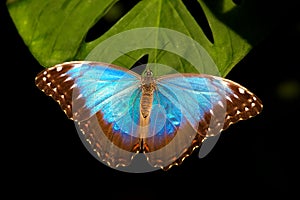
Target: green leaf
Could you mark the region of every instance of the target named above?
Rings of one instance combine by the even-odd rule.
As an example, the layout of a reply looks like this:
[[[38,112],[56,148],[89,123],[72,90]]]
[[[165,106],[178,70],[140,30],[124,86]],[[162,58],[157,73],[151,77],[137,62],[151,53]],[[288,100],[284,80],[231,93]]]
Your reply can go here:
[[[105,13],[116,1],[110,0],[111,1],[103,0],[98,1],[64,0],[30,0],[18,0],[14,1],[8,1],[7,5],[12,18],[17,28],[25,43],[29,48],[31,52],[40,63],[44,66],[50,66],[66,60],[76,59],[77,52],[84,41],[85,36],[87,32],[95,23],[98,19],[102,17]]]
[[[169,66],[181,72],[194,72],[200,70],[188,59],[192,55],[198,59],[199,65],[207,65],[206,67],[215,68],[210,56],[214,61],[221,76],[225,76],[251,49],[267,32],[268,28],[262,29],[263,23],[256,23],[256,14],[249,11],[258,4],[245,3],[238,6],[231,1],[219,0],[212,1],[204,0],[193,1],[199,5],[199,11],[203,11],[213,37],[213,41],[209,40],[203,29],[194,18],[185,5],[181,0],[144,0],[139,2],[103,35],[91,42],[86,42],[85,39],[88,32],[95,24],[99,20],[107,14],[111,14],[117,0],[89,0],[85,1],[79,0],[8,0],[7,4],[10,14],[23,40],[40,64],[47,67],[66,61],[75,60],[84,60],[88,58],[93,58],[99,61],[105,61],[108,54],[119,55],[112,62],[130,68],[142,55],[149,54],[149,60]],[[107,44],[107,48],[94,51],[112,37],[125,31],[145,27],[161,27],[181,33],[193,39],[205,49],[200,49],[185,39],[177,39],[177,34],[169,36],[167,32],[154,29],[151,33],[143,35],[136,35],[132,34],[127,38],[123,38],[121,48],[111,48],[111,43]],[[127,49],[123,45],[135,41],[141,42],[135,45],[143,48]],[[152,46],[143,45],[150,37],[153,42]],[[175,50],[173,52],[165,51],[170,48]],[[214,73],[214,69],[209,70],[209,72]],[[109,48],[110,52],[103,53]],[[202,67],[200,72],[205,72]],[[246,30],[251,30],[253,34]]]

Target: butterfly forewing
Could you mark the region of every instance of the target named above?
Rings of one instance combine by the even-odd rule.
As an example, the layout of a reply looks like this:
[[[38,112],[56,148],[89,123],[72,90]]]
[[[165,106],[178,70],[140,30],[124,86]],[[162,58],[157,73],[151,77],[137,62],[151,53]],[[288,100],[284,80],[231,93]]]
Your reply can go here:
[[[222,79],[222,80],[228,87],[232,92],[227,95],[226,98],[227,109],[225,121],[223,129],[227,129],[229,125],[237,122],[240,120],[245,120],[255,116],[261,112],[263,108],[263,105],[261,101],[255,94],[251,92],[246,88],[237,83],[234,82],[227,79]]]
[[[46,95],[51,96],[54,100],[58,102],[62,109],[66,114],[68,117],[72,119],[73,115],[72,110],[72,96],[74,84],[74,79],[73,79],[68,76],[66,76],[66,72],[73,68],[76,63],[64,63],[66,64],[57,65],[53,67],[47,69],[39,73],[36,78],[35,81],[36,86],[46,94]]]
[[[158,79],[159,84],[175,92],[182,100],[181,105],[189,121],[193,124],[198,123],[202,124],[203,121],[208,124],[213,123],[217,123],[210,120],[212,116],[220,115],[220,122],[223,121],[220,131],[226,129],[231,124],[241,120],[245,120],[254,116],[260,113],[263,107],[260,99],[254,94],[244,87],[237,83],[227,79],[211,75],[197,74],[182,74],[180,75],[168,75]],[[203,129],[203,125],[199,125],[199,129]],[[208,131],[208,125],[204,130]],[[214,136],[219,132],[215,132]],[[201,133],[205,135],[207,133]],[[225,112],[221,115],[219,114]]]
[[[103,107],[102,102],[130,86],[136,85],[137,89],[139,82],[139,78],[135,73],[126,71],[122,68],[104,63],[92,62],[66,62],[68,63],[59,64],[53,67],[47,69],[38,74],[36,78],[36,84],[38,88],[45,92],[45,94],[50,96],[59,103],[61,107],[66,113],[68,117],[77,121],[81,121],[86,119],[93,115]],[[123,88],[118,86],[123,85]]]

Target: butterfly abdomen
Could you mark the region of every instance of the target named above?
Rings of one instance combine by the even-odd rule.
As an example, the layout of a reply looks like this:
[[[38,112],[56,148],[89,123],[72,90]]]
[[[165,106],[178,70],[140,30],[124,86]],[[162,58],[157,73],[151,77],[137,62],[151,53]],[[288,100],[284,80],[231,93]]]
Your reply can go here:
[[[140,110],[141,114],[144,119],[148,118],[150,116],[150,112],[152,107],[153,99],[153,92],[155,88],[154,84],[149,84],[151,85],[143,85],[142,88],[142,93],[140,101]]]

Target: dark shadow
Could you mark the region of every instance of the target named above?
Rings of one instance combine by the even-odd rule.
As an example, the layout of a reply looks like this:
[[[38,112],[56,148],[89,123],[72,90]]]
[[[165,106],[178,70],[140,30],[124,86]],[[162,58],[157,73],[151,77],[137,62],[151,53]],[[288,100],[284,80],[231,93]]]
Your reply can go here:
[[[119,1],[114,4],[106,13],[101,19],[97,21],[93,27],[89,30],[86,36],[85,41],[88,42],[92,41],[98,38],[106,32],[112,27],[113,27],[118,20],[119,20],[137,4],[140,0],[133,0],[129,1]]]
[[[149,55],[150,54],[146,54],[144,55],[139,59],[135,62],[131,68],[133,68],[140,65],[147,64],[148,63]],[[134,58],[131,59],[136,60]]]
[[[184,0],[182,1],[190,13],[194,18],[201,28],[208,39],[211,43],[214,43],[214,38],[207,19],[205,14],[202,8],[198,2],[196,1],[198,0]]]
[[[296,19],[296,10],[297,6],[295,1],[291,2],[284,2],[272,1],[250,0],[231,0],[235,5],[231,10],[225,10],[224,6],[225,0],[204,0],[205,4],[218,19],[235,32],[250,43],[251,45],[255,45],[260,41],[268,34],[284,25],[285,21],[287,21]]]

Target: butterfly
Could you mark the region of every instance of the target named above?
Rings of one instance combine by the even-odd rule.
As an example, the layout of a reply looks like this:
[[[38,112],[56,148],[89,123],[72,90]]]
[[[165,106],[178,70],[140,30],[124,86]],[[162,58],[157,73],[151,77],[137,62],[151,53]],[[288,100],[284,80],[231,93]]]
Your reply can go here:
[[[112,64],[88,61],[72,61],[56,65],[40,72],[36,77],[35,83],[38,88],[58,102],[65,114],[76,123],[78,128],[91,149],[101,161],[112,167],[128,166],[136,154],[143,153],[151,166],[158,167],[168,171],[172,166],[181,164],[207,137],[214,136],[240,120],[245,120],[260,113],[263,107],[261,100],[254,94],[244,87],[237,83],[221,77],[211,75],[187,73],[177,74],[171,74],[155,77],[149,67],[141,75],[130,70]]]

